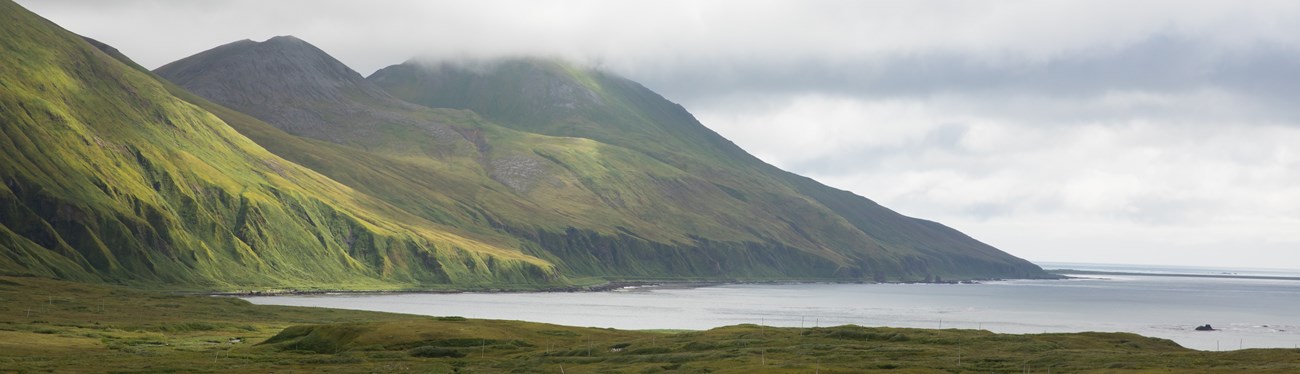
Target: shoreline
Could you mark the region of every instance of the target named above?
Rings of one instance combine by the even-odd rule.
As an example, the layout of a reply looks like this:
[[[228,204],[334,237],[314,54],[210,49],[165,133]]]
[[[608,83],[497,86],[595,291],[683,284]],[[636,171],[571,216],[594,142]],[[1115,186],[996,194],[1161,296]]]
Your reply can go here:
[[[991,279],[932,282],[882,282],[803,280],[738,281],[611,281],[603,284],[584,286],[568,286],[545,288],[522,288],[516,289],[496,287],[456,289],[443,289],[369,290],[259,290],[195,293],[201,295],[231,297],[287,296],[333,295],[373,295],[396,294],[449,294],[472,293],[564,293],[587,292],[610,292],[628,289],[685,289],[729,285],[743,285],[754,284],[777,285],[814,284],[920,284],[957,285],[980,284],[984,282],[1003,281],[1010,279],[997,278]],[[1061,278],[1027,278],[1025,279],[1059,280],[1070,279],[1063,275]]]
[[[274,290],[260,290],[213,292],[203,292],[199,294],[213,296],[228,296],[237,297],[260,296],[283,296],[337,294],[355,294],[359,295],[378,294],[448,294],[471,293],[537,293],[602,292],[631,287],[642,287],[658,285],[664,282],[620,281],[602,284],[585,286],[569,286],[542,288],[516,288],[495,287],[452,289],[406,289],[384,290],[303,290],[294,289]],[[702,284],[705,282],[688,282]]]
[[[1134,276],[1173,277],[1202,278],[1235,279],[1270,280],[1300,281],[1300,277],[1284,276],[1244,275],[1232,274],[1194,274],[1172,273],[1152,273],[1130,272],[1102,271],[1067,269],[1044,269],[1049,272],[1065,276],[1066,274],[1085,275],[1111,275]]]

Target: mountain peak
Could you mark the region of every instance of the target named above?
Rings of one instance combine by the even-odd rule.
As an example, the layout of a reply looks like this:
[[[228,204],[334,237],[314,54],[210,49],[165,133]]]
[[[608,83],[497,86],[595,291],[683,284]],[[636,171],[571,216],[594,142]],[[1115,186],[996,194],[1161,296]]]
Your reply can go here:
[[[291,133],[325,140],[338,141],[342,135],[338,132],[356,130],[339,128],[337,122],[327,120],[319,110],[308,110],[309,107],[329,107],[331,111],[344,113],[357,111],[349,105],[355,97],[398,107],[403,104],[327,53],[302,39],[287,35],[273,37],[262,42],[243,40],[229,43],[165,65],[155,70],[157,74],[195,93],[221,104],[255,116]]]
[[[207,81],[211,75],[223,75],[223,79],[210,80],[216,83],[228,79],[237,79],[250,74],[264,82],[298,82],[301,89],[321,90],[327,86],[338,86],[342,84],[365,85],[361,76],[338,60],[311,44],[295,37],[286,35],[273,37],[262,42],[257,42],[246,39],[222,45],[186,58],[168,64],[156,69],[156,73],[201,94],[213,93],[216,88],[202,85],[190,86],[192,82]]]
[[[280,36],[275,36],[266,40],[265,43],[288,43],[305,44],[309,44],[307,42],[292,35],[278,35]]]
[[[270,51],[279,51],[286,54],[287,57],[294,57],[316,59],[327,61],[332,65],[336,64],[341,68],[350,70],[347,66],[336,60],[327,53],[310,43],[291,35],[283,35],[270,38],[262,42],[255,42],[258,48]]]

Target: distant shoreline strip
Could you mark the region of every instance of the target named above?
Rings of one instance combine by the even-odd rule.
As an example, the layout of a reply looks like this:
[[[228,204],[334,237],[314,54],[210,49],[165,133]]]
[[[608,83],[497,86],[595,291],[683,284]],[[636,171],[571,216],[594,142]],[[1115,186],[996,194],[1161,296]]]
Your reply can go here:
[[[1124,272],[1100,271],[1087,270],[1065,269],[1045,269],[1046,272],[1062,275],[1070,274],[1079,275],[1114,275],[1137,276],[1178,277],[1201,278],[1253,279],[1262,280],[1277,280],[1300,281],[1300,277],[1286,276],[1241,275],[1231,274],[1196,274],[1174,273],[1158,273]]]

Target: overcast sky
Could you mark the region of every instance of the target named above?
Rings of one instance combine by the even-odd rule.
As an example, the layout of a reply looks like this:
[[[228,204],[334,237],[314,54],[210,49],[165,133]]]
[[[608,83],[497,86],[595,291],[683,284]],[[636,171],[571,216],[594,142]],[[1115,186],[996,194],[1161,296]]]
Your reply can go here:
[[[1294,1],[812,1],[317,1],[188,1],[18,0],[23,5],[70,30],[106,42],[150,68],[235,40],[295,35],[324,49],[363,74],[421,55],[453,59],[530,55],[566,58],[623,74],[686,106],[702,122],[772,164],[873,199],[904,214],[940,221],[1011,253],[1033,261],[1050,261],[1300,268],[1300,2]]]

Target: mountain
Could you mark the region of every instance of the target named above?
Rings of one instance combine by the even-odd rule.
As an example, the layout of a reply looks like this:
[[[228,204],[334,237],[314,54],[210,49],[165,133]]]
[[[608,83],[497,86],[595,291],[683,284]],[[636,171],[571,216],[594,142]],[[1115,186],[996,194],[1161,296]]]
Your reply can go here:
[[[235,289],[249,287],[378,288],[435,287],[445,285],[565,283],[551,262],[520,252],[513,243],[443,225],[371,196],[272,153],[240,133],[212,113],[173,93],[184,91],[162,81],[107,46],[77,36],[7,0],[0,0],[0,195],[0,273],[201,289]]]
[[[901,216],[866,199],[766,165],[700,124],[685,110],[636,83],[607,73],[542,59],[503,60],[475,66],[408,62],[364,77],[307,42],[288,36],[227,44],[148,72],[108,45],[72,34],[6,0],[0,0],[0,241],[0,273],[192,289],[304,288],[349,289],[540,287],[593,283],[606,279],[724,279],[917,280],[1048,276],[1039,268],[936,223]]]
[[[866,272],[921,276],[928,274],[965,277],[998,276],[1039,276],[1041,269],[936,222],[903,216],[868,199],[771,166],[754,157],[698,122],[689,112],[639,84],[608,73],[541,59],[516,59],[474,64],[413,61],[379,70],[368,79],[401,99],[432,107],[464,108],[516,129],[550,135],[582,137],[630,149],[710,181],[733,197],[751,204],[770,207],[762,213],[787,223],[792,230],[831,250],[848,254]]]
[[[1048,276],[1038,267],[937,223],[902,216],[862,197],[781,170],[760,161],[696,121],[684,108],[629,80],[608,73],[543,59],[512,59],[471,65],[411,62],[386,68],[365,79],[320,49],[288,35],[261,42],[239,41],[161,66],[155,73],[206,99],[190,101],[213,112],[271,152],[430,221],[501,241],[555,265],[560,273],[573,278],[919,280]]]
[[[868,199],[777,168],[759,160],[697,121],[687,110],[639,84],[610,73],[542,59],[512,59],[483,63],[409,62],[379,70],[368,78],[396,97],[425,106],[468,109],[504,125],[524,131],[550,135],[582,137],[640,152],[715,185],[732,198],[762,207],[761,216],[748,212],[736,218],[741,223],[773,218],[819,247],[848,257],[848,273],[880,280],[913,279],[930,275],[959,278],[1044,276],[1041,269],[939,223],[903,216]]]

